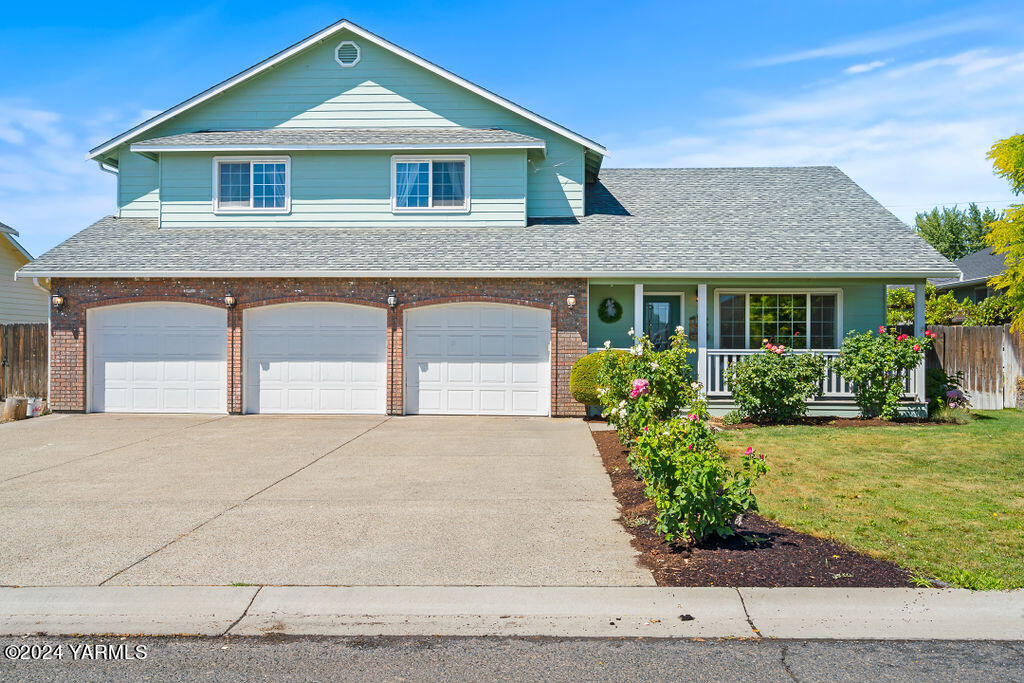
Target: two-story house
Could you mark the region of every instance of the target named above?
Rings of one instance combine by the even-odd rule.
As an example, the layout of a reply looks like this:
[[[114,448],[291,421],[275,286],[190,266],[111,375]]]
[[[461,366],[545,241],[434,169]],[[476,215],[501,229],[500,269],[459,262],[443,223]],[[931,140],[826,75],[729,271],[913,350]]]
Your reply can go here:
[[[341,21],[94,148],[88,156],[118,178],[118,213],[92,225],[21,270],[22,276],[53,277],[51,406],[66,411],[514,414],[569,416],[584,413],[568,392],[572,362],[604,342],[627,346],[631,327],[660,339],[681,324],[696,346],[696,372],[720,410],[729,402],[722,369],[769,338],[793,348],[835,352],[845,331],[874,328],[885,321],[885,284],[924,285],[925,278],[956,275],[956,269],[836,168],[603,169],[604,146],[458,76],[348,21]],[[849,410],[849,390],[839,378],[830,378],[820,410]],[[914,376],[907,394],[920,405],[924,385]]]

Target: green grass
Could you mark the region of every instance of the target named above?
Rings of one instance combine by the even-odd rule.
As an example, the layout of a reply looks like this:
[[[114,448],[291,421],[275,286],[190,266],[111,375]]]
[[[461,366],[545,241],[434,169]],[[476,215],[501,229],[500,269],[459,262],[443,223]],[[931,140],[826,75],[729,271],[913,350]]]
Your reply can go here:
[[[965,425],[871,427],[867,428],[771,427],[724,432],[721,443],[729,454],[738,454],[749,444],[765,454],[771,470],[755,489],[762,514],[796,530],[839,540],[854,548],[890,560],[913,571],[917,577],[934,577],[953,585],[975,589],[1003,589],[1024,587],[1024,412],[1006,411],[975,411],[978,418]]]

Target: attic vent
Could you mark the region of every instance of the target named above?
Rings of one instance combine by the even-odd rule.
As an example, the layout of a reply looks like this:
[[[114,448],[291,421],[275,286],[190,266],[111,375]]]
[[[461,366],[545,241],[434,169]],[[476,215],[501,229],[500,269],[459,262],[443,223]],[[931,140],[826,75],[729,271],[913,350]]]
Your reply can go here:
[[[351,41],[344,41],[337,46],[335,53],[335,59],[342,67],[351,67],[356,65],[360,61],[361,53],[359,46],[355,43]]]

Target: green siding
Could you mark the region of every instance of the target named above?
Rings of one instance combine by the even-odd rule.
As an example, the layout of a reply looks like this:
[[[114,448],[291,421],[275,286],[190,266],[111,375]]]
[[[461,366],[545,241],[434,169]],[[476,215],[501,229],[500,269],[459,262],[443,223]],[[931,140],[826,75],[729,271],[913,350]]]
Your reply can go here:
[[[525,194],[523,166],[525,154],[523,150],[476,151],[470,154],[470,212],[462,214],[436,213],[391,213],[391,152],[307,152],[291,154],[291,211],[287,214],[237,214],[215,215],[212,208],[213,153],[164,155],[162,161],[161,226],[170,228],[233,226],[341,227],[446,225],[458,221],[459,225],[519,226],[524,224]]]
[[[119,157],[118,190],[118,203],[120,217],[157,218],[159,210],[159,170],[158,163],[140,155],[129,152],[125,146]]]
[[[843,336],[852,330],[859,332],[874,329],[885,322],[885,282],[868,280],[821,280],[815,281],[763,280],[708,280],[708,304],[709,348],[714,348],[715,325],[714,306],[715,289],[773,289],[782,288],[805,291],[809,289],[841,289],[843,302],[842,327]],[[633,280],[590,282],[590,346],[598,347],[607,339],[616,347],[629,346],[628,329],[633,326]],[[689,317],[697,314],[696,295],[696,282],[692,280],[674,280],[661,279],[643,281],[645,292],[674,291],[685,292],[683,323],[687,327]],[[624,306],[623,318],[612,326],[601,322],[597,315],[597,307],[606,296],[613,296]]]
[[[443,127],[504,128],[547,140],[547,156],[531,154],[526,172],[527,195],[526,212],[531,216],[581,216],[584,210],[584,147],[359,38],[344,32],[317,46],[145,133],[146,138],[207,129],[244,129],[278,127],[335,128],[348,127]],[[153,192],[156,178],[152,169],[143,170],[143,158],[123,150],[120,156],[122,208]],[[333,52],[339,41],[353,39],[361,46],[362,58],[356,67],[342,68],[334,61]],[[479,216],[447,216],[446,224],[475,223]],[[389,185],[367,188],[374,196],[390,191]],[[344,194],[340,195],[337,210],[326,207],[328,212],[347,210]],[[378,214],[384,224],[394,224],[389,211]],[[213,222],[231,224],[236,218],[216,217]],[[293,194],[302,191],[293,170]],[[523,170],[520,165],[513,180],[522,180]],[[164,182],[172,182],[171,173],[165,168]],[[313,191],[329,202],[321,187]],[[338,152],[338,164],[347,157]]]

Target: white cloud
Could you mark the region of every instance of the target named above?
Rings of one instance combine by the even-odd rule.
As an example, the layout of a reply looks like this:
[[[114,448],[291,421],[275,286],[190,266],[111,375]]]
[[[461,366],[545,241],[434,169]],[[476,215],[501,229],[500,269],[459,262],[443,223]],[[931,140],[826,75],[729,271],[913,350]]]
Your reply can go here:
[[[735,93],[736,116],[699,122],[695,129],[670,135],[644,134],[622,141],[614,148],[608,166],[837,165],[908,223],[916,212],[938,204],[977,202],[1001,207],[1013,199],[1005,182],[993,176],[984,154],[995,140],[1024,130],[1019,113],[1024,107],[1024,52],[973,50],[908,64],[898,68],[866,71],[856,79],[815,84],[797,94],[782,93],[769,97]]]
[[[138,118],[138,112],[110,108],[70,120],[55,112],[42,109],[23,99],[0,99],[0,221],[20,230],[19,240],[33,255],[38,255],[95,220],[115,210],[115,177],[99,170],[96,164],[84,158],[90,146],[109,137],[108,132],[126,129]]]
[[[875,70],[884,66],[893,60],[876,60],[871,62],[858,64],[853,65],[843,70],[843,74],[853,75],[865,73]]]
[[[753,61],[750,66],[772,66],[815,59],[848,57],[872,54],[925,42],[949,36],[987,30],[997,29],[1005,19],[997,15],[981,15],[969,16],[962,13],[953,13],[844,40],[820,47],[765,58]]]

